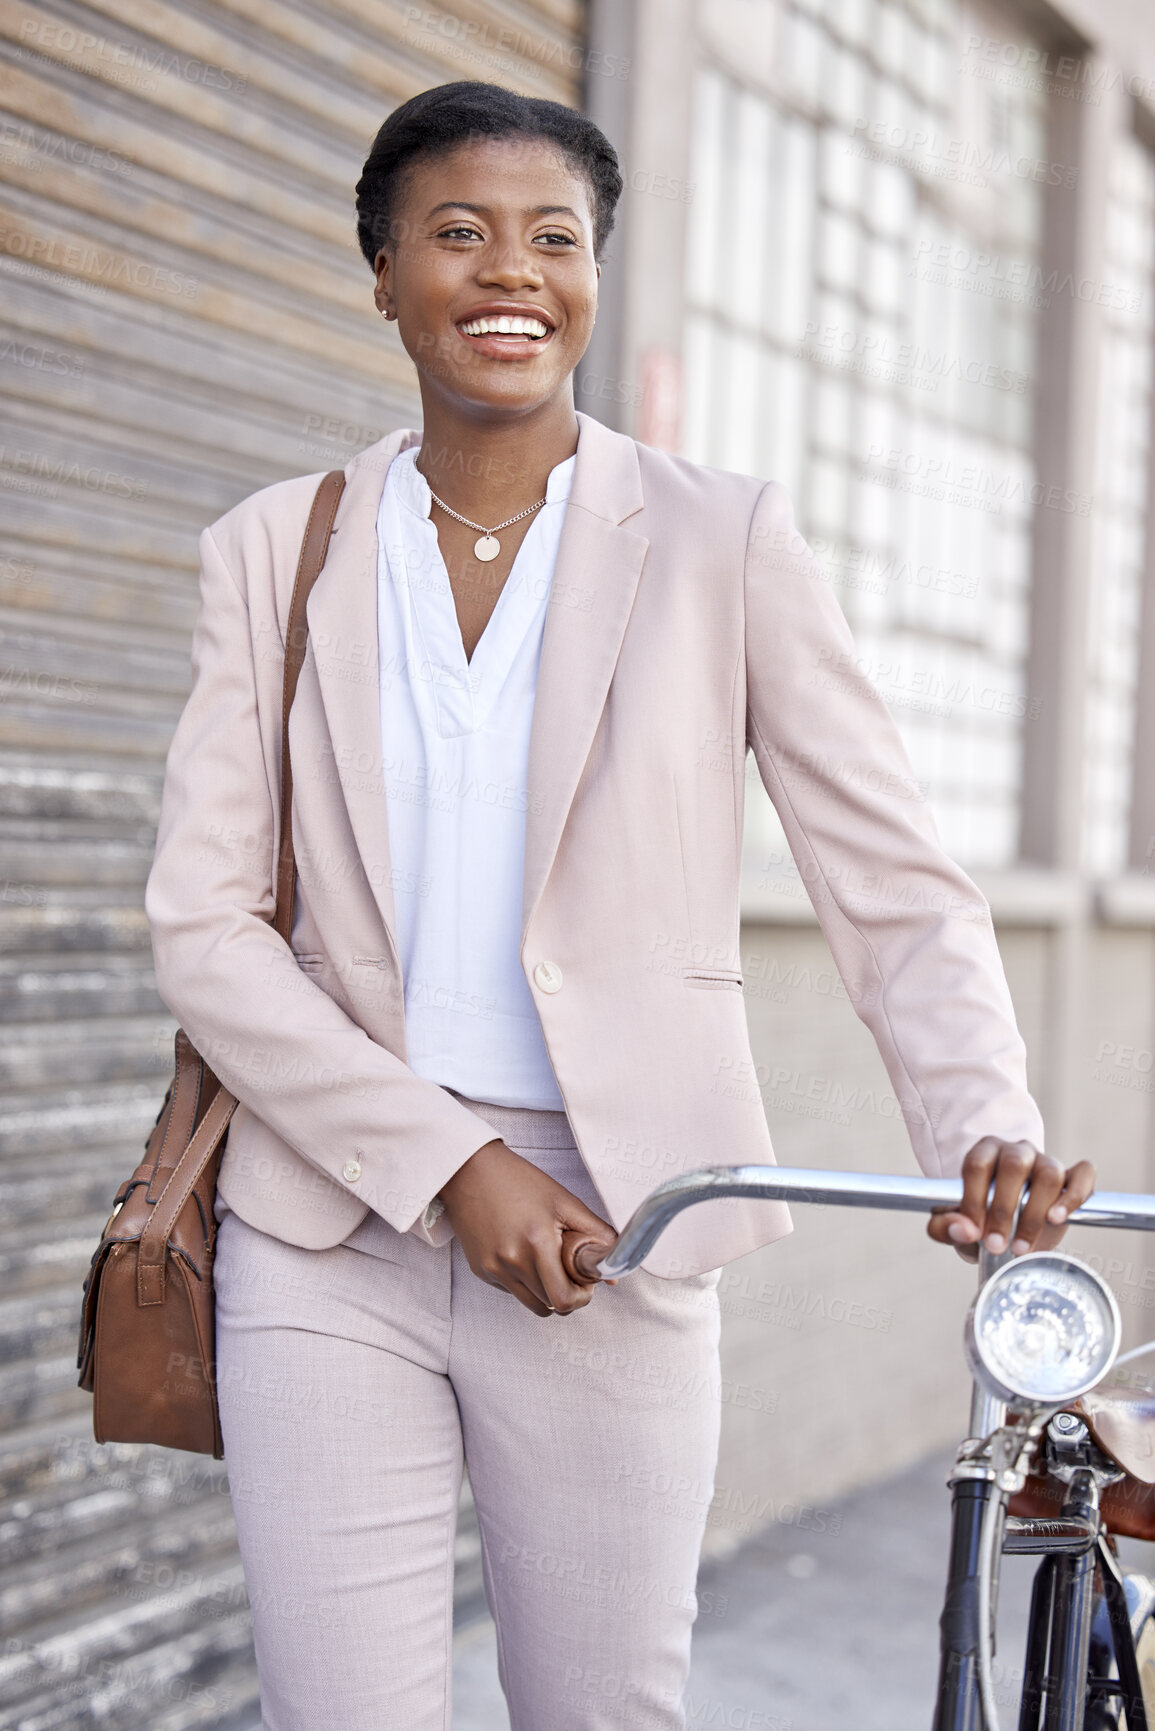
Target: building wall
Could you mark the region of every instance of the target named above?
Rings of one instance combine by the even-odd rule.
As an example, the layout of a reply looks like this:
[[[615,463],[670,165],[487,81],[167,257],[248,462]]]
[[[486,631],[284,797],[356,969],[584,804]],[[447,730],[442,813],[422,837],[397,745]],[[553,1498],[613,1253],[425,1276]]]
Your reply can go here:
[[[118,1184],[134,1168],[170,1072],[173,1025],[156,996],[142,905],[167,742],[187,692],[199,530],[246,494],[284,476],[326,470],[418,412],[414,376],[394,332],[373,310],[370,272],[355,246],[352,191],[372,135],[392,106],[425,86],[458,76],[492,77],[549,99],[578,102],[585,61],[581,0],[462,0],[451,13],[384,0],[90,0],[18,0],[0,19],[4,90],[0,123],[0,364],[5,388],[0,453],[0,1137],[0,1555],[0,1726],[249,1727],[258,1719],[247,1613],[223,1469],[198,1457],[91,1442],[91,1399],[76,1389],[75,1346],[81,1281]],[[477,1541],[466,1511],[459,1561],[462,1596],[479,1594]]]
[[[1152,747],[1151,319],[1155,298],[1155,19],[1139,5],[988,6],[980,0],[663,0],[591,7],[591,44],[612,38],[637,67],[628,109],[604,86],[588,97],[630,168],[623,220],[605,278],[616,312],[595,339],[586,386],[618,426],[698,460],[783,481],[929,792],[946,843],[988,894],[1052,1150],[1097,1161],[1104,1188],[1149,1188],[1155,1034]],[[724,1271],[724,1443],[709,1543],[723,1547],[768,1518],[800,1523],[799,1549],[816,1552],[830,1528],[812,1517],[841,1492],[962,1434],[967,1404],[959,1336],[975,1276],[906,1218],[798,1209],[794,1237]],[[742,946],[754,1053],[780,1162],[909,1172],[912,1159],[877,1052],[832,979],[830,959],[777,821],[750,765]],[[1132,1341],[1151,1333],[1155,1256],[1139,1236],[1080,1232],[1071,1243],[1112,1278]]]

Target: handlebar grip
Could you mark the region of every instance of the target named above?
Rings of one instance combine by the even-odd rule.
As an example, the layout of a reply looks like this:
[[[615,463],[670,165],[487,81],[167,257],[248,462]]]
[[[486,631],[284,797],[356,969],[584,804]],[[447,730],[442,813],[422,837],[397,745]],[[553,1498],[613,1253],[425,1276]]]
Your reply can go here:
[[[564,1232],[562,1239],[561,1256],[564,1269],[569,1279],[578,1284],[591,1284],[600,1282],[602,1277],[598,1271],[598,1264],[607,1251],[607,1245],[588,1237],[582,1237],[575,1232]]]

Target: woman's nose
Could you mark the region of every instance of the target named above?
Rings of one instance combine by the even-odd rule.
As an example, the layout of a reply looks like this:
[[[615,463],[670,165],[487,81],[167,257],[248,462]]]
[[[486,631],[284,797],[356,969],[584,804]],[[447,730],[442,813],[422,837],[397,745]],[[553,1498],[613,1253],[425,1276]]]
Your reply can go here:
[[[477,276],[479,283],[493,284],[509,290],[525,287],[540,287],[543,280],[539,261],[534,253],[523,248],[508,245],[488,249],[480,261]]]

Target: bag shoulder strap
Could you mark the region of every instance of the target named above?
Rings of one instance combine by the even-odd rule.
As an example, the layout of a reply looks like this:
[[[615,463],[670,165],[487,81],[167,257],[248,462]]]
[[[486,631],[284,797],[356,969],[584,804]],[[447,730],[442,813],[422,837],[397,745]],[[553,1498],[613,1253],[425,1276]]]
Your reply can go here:
[[[295,906],[295,860],[292,831],[292,801],[293,783],[289,744],[289,718],[308,642],[307,600],[325,562],[336,512],[346,482],[343,471],[337,470],[327,473],[319,485],[305,530],[293,589],[286,632],[282,718],[280,838],[273,927],[287,944],[290,938]]]
[[[287,944],[291,933],[295,898],[295,859],[292,834],[292,778],[288,734],[289,717],[308,641],[306,602],[325,562],[337,508],[345,486],[344,472],[339,470],[328,472],[320,483],[307,521],[295,578],[286,633],[282,717],[282,771],[280,835],[275,907],[272,925]],[[218,1149],[238,1101],[222,1084],[173,1169],[142,1232],[138,1250],[138,1303],[161,1304],[164,1298],[166,1245],[182,1208]]]
[[[222,1084],[218,1089],[161,1193],[140,1234],[137,1261],[137,1304],[142,1305],[164,1303],[167,1245],[181,1211],[216,1152],[239,1102]]]

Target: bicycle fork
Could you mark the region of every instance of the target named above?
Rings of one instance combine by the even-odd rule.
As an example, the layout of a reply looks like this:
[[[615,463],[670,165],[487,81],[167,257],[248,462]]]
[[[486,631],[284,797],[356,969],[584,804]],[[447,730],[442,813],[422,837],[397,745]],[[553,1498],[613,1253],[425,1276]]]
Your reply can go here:
[[[1123,1576],[1099,1524],[1099,1486],[1092,1472],[1076,1471],[1057,1519],[1049,1521],[1010,1521],[995,1548],[994,1566],[1004,1550],[1041,1556],[1032,1591],[1018,1731],[1083,1731],[1090,1702],[1116,1697],[1126,1717],[1128,1731],[1143,1731],[1147,1724]],[[947,1592],[942,1616],[940,1674],[933,1731],[985,1731],[978,1680],[982,1516],[999,1490],[991,1479],[963,1476],[952,1481],[952,1532]],[[1117,1679],[1091,1677],[1090,1650],[1099,1569],[1117,1668]],[[990,1602],[992,1622],[997,1601],[997,1578],[991,1582]]]
[[[952,1525],[947,1588],[940,1624],[940,1671],[933,1731],[983,1731],[978,1678],[980,1542],[984,1513],[991,1498],[1000,1494],[990,1479],[967,1477],[952,1481]],[[992,1604],[997,1602],[997,1592],[992,1592]]]

